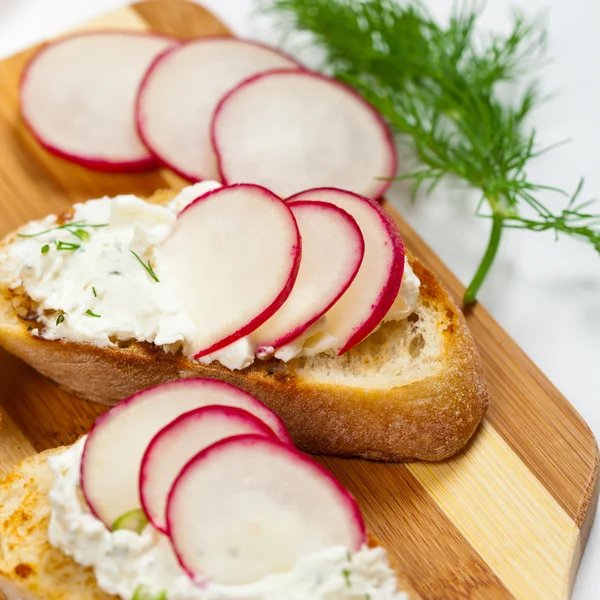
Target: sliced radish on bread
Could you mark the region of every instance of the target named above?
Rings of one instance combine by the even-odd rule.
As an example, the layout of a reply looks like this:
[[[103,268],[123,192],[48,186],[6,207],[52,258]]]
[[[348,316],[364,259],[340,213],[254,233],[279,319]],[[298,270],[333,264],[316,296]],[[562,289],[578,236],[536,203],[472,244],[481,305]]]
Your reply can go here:
[[[310,187],[323,186],[341,187],[372,198],[381,196],[390,183],[380,179],[393,177],[396,169],[396,153],[390,132],[378,112],[349,87],[319,74],[294,70],[281,70],[260,74],[244,81],[221,100],[215,112],[212,125],[213,144],[217,153],[222,181],[227,183],[250,182],[262,185],[283,197],[288,197]]]
[[[137,123],[139,134],[150,151],[164,164],[188,180],[220,179],[216,157],[211,142],[210,127],[214,110],[224,94],[247,78],[258,73],[277,68],[300,68],[294,60],[268,47],[256,43],[230,38],[215,37],[192,41],[173,49],[159,57],[148,71],[140,88],[137,103]]]
[[[301,240],[293,214],[283,201],[263,187],[241,184],[217,189],[202,196],[181,212],[170,236],[162,246],[158,263],[161,280],[166,280],[172,287],[196,326],[192,349],[197,359],[226,346],[257,329],[279,309],[291,293],[299,269],[301,253]]]
[[[230,438],[216,443],[200,453],[186,465],[174,484],[168,499],[167,514],[168,531],[175,552],[184,570],[197,581],[208,580],[224,584],[242,584],[255,582],[270,574],[288,572],[303,557],[334,546],[344,546],[350,551],[357,551],[365,540],[365,525],[355,500],[323,467],[295,449],[268,438],[251,435]]]
[[[108,31],[78,34],[52,42],[38,51],[25,69],[20,88],[21,111],[26,123],[39,142],[52,153],[93,169],[109,171],[138,171],[156,167],[156,161],[137,136],[135,121],[135,101],[139,85],[149,66],[157,56],[175,44],[174,40],[153,34]]]
[[[246,411],[238,408],[212,405],[196,409],[180,416],[157,433],[150,443],[142,459],[139,483],[141,501],[145,514],[156,529],[166,533],[166,510],[167,498],[175,480],[185,465],[198,453],[216,442],[229,437],[246,434],[252,434],[275,438],[274,432],[262,421]]]
[[[290,198],[287,203],[292,204],[302,200],[317,200],[330,203],[344,210],[353,217],[361,229],[364,239],[364,257],[357,275],[347,290],[326,314],[327,322],[327,330],[336,340],[338,354],[342,354],[356,345],[371,333],[381,322],[393,304],[398,294],[403,276],[405,255],[402,239],[397,227],[390,217],[376,202],[344,190],[329,188],[318,188],[305,191]]]
[[[158,432],[179,416],[195,409],[211,405],[230,406],[245,410],[262,421],[285,443],[292,443],[280,418],[254,397],[240,389],[223,382],[207,379],[188,379],[165,384],[143,391],[122,402],[97,420],[88,435],[83,454],[81,469],[81,486],[86,501],[94,515],[111,528],[124,516],[142,507],[139,492],[139,478],[142,459],[150,442]]]
[[[343,294],[356,276],[363,258],[364,250],[364,242],[362,234],[355,220],[348,213],[332,204],[321,202],[300,201],[287,203],[297,222],[302,240],[302,256],[298,275],[291,294],[281,308],[264,324],[252,334],[259,353],[271,348],[276,348],[293,340],[324,314]]]

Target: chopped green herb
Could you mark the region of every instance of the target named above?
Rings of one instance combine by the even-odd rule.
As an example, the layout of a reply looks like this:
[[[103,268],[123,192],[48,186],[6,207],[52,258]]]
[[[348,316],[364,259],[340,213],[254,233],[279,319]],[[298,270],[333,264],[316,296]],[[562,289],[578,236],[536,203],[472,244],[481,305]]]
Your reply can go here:
[[[95,287],[92,287],[92,290],[94,297],[97,297],[97,293]]]
[[[342,571],[342,575],[345,581],[346,587],[349,588],[351,587],[350,573],[349,569],[343,569]]]
[[[65,314],[63,313],[58,316],[56,321],[56,325],[59,325],[64,322],[65,318]]]
[[[141,584],[139,584],[136,588],[133,595],[132,600],[144,600],[148,595],[146,591],[146,587]]]
[[[167,600],[167,594],[166,590],[162,590],[159,594],[153,594],[149,592],[147,587],[140,583],[135,590],[132,600]]]
[[[28,326],[27,331],[32,331],[33,329],[33,327],[32,326]]]
[[[47,244],[45,244],[41,249],[41,253],[44,254],[48,252],[50,248],[51,247]]]
[[[130,251],[147,272],[154,281],[159,282],[159,280],[154,272],[150,263],[148,260],[148,264],[144,263],[143,261],[137,253],[132,250],[130,250]]]
[[[96,317],[97,318],[101,317],[101,315],[95,313],[90,309],[89,308],[86,312],[86,314],[92,317]]]
[[[142,509],[134,509],[117,518],[112,527],[112,532],[121,529],[126,529],[141,534],[148,523],[147,517]]]
[[[83,229],[75,229],[77,230],[68,229],[68,231],[83,241],[89,241],[89,233]]]
[[[76,244],[68,242],[61,241],[57,241],[56,246],[57,250],[63,250],[72,251],[76,250],[80,248],[80,244]]]
[[[52,228],[33,234],[25,234],[19,233],[17,237],[25,237],[23,238],[36,237],[54,231],[66,229],[78,237],[81,237],[75,231],[79,232],[83,230],[77,229],[73,232],[70,228],[77,227],[75,228],[98,228],[105,227],[109,225],[108,223],[98,224],[88,224],[84,221],[74,221],[63,225]]]

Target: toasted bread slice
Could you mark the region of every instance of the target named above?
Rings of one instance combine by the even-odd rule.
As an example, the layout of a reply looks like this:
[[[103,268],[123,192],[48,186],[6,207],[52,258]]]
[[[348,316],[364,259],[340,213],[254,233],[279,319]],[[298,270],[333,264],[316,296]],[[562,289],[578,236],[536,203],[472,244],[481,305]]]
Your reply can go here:
[[[243,371],[230,370],[216,362],[204,365],[145,343],[133,343],[110,347],[60,340],[48,341],[28,333],[29,321],[17,315],[28,313],[23,307],[28,300],[0,288],[0,345],[78,397],[111,405],[141,390],[170,380],[193,377],[209,377],[226,381],[246,390],[262,400],[283,418],[296,444],[302,449],[313,453],[359,456],[371,459],[402,461],[418,459],[436,461],[453,455],[467,443],[485,413],[489,399],[476,349],[461,312],[433,274],[414,258],[408,258],[421,283],[419,304],[406,320],[387,323],[356,347],[342,356],[326,352],[311,358],[298,358],[285,363],[276,359],[263,362],[259,360]],[[165,203],[176,194],[171,191],[162,191],[149,198],[150,202]],[[2,243],[11,243],[11,234]]]
[[[47,534],[50,514],[50,506],[48,496],[54,476],[48,465],[47,457],[65,449],[59,448],[32,457],[24,461],[0,481],[0,588],[9,600],[110,600],[115,598],[99,590],[92,570],[79,565],[49,543]]]
[[[50,515],[49,493],[54,477],[46,459],[67,449],[63,447],[41,453],[23,461],[9,474],[0,481],[0,598],[3,593],[10,600],[117,600],[117,598],[102,591],[98,586],[92,569],[80,565],[60,550],[50,545],[47,534]],[[407,599],[415,600],[419,597],[410,587],[409,583],[399,575],[399,589],[407,592]],[[379,543],[370,535],[368,543],[372,547]]]

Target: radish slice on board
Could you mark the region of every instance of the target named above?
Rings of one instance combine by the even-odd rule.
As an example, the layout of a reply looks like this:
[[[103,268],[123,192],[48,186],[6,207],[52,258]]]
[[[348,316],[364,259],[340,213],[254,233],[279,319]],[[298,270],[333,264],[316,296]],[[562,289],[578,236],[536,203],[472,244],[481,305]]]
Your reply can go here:
[[[35,54],[24,71],[20,92],[21,111],[26,123],[39,142],[52,153],[66,159],[94,169],[106,171],[138,171],[155,168],[156,162],[137,135],[135,124],[135,99],[139,85],[148,67],[157,56],[175,43],[173,39],[153,34],[105,31],[101,32],[77,34],[50,43]]]
[[[282,200],[264,188],[255,185],[241,184],[228,187],[223,187],[203,195],[181,212],[170,236],[162,246],[158,264],[161,277],[169,282],[196,326],[192,349],[198,358],[224,347],[258,328],[280,308],[292,291],[300,264],[301,242],[296,222],[291,211]]]
[[[276,348],[293,340],[324,314],[344,293],[355,277],[362,261],[364,252],[364,242],[362,234],[356,222],[348,213],[332,204],[321,202],[300,201],[287,203],[296,219],[302,239],[302,256],[298,276],[291,294],[281,308],[264,324],[252,334],[259,353],[267,348]]]
[[[323,186],[341,187],[372,198],[380,197],[391,183],[380,179],[394,176],[397,162],[394,144],[389,130],[376,110],[349,87],[319,74],[294,70],[278,70],[258,75],[246,80],[224,97],[216,109],[212,127],[213,143],[217,153],[222,180],[228,183],[247,181],[262,185],[285,198],[310,187]]]
[[[329,188],[310,189],[288,199],[289,205],[301,200],[318,200],[332,204],[346,211],[355,219],[363,234],[365,245],[363,260],[357,275],[348,289],[326,314],[327,320],[327,332],[337,339],[337,354],[342,354],[356,345],[372,332],[382,321],[397,297],[400,287],[404,269],[405,252],[401,236],[396,225],[389,216],[376,202],[344,190]]]
[[[196,40],[175,48],[159,57],[148,71],[140,88],[137,103],[137,124],[140,135],[147,147],[160,161],[183,177],[192,181],[208,179],[220,179],[217,163],[210,136],[210,126],[214,109],[224,94],[248,77],[271,69],[300,67],[294,60],[268,47],[255,43],[236,39],[215,37]]]
[[[255,582],[268,575],[289,571],[304,556],[335,546],[343,546],[352,551],[358,550],[365,540],[365,526],[356,502],[334,477],[316,462],[295,449],[265,437],[246,435],[231,438],[218,442],[200,453],[186,465],[176,481],[169,496],[167,508],[168,532],[176,554],[184,570],[195,580],[207,579],[221,584],[242,584]]]
[[[139,493],[139,475],[143,456],[150,442],[159,431],[179,416],[192,410],[211,405],[230,406],[245,410],[262,421],[285,443],[291,443],[287,430],[280,418],[253,396],[227,383],[209,379],[187,379],[164,384],[141,392],[120,403],[97,420],[91,430],[86,441],[81,465],[81,483],[84,496],[93,514],[111,528],[118,519],[142,506]]]
[[[216,442],[229,437],[246,434],[252,434],[275,438],[273,431],[259,419],[244,410],[237,408],[213,405],[196,409],[180,416],[157,433],[150,443],[142,460],[139,482],[141,502],[146,515],[155,528],[166,534],[166,510],[167,498],[175,480],[185,465],[198,453]]]

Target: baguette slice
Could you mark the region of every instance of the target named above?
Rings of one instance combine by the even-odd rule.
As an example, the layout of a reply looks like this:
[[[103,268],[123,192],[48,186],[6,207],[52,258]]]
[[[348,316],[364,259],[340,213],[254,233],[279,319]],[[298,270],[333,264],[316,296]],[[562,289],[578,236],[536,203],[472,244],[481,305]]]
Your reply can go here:
[[[50,514],[49,492],[52,485],[53,475],[48,465],[47,457],[67,449],[63,447],[47,451],[27,459],[18,465],[15,470],[0,480],[0,598],[4,594],[8,600],[118,600],[116,596],[105,593],[97,585],[92,569],[80,565],[57,549],[50,545],[47,536]],[[398,576],[399,588],[407,591],[407,598],[415,600],[419,597],[402,578]],[[372,547],[379,544],[371,535],[368,543]]]
[[[143,389],[178,378],[205,377],[223,380],[246,390],[260,399],[281,416],[298,448],[314,453],[352,456],[391,461],[425,460],[438,461],[453,455],[462,449],[476,429],[486,410],[489,400],[478,355],[462,314],[435,276],[410,254],[408,259],[421,283],[419,303],[413,314],[403,321],[385,323],[380,329],[343,356],[324,353],[312,358],[298,358],[285,363],[278,360],[260,361],[241,371],[232,371],[216,362],[204,365],[145,343],[138,343],[102,348],[92,344],[58,340],[51,341],[32,336],[26,328],[31,324],[17,315],[26,300],[0,288],[0,345],[78,397],[111,405]],[[163,190],[150,197],[149,202],[167,203],[177,192]],[[11,243],[12,233],[2,243]]]

